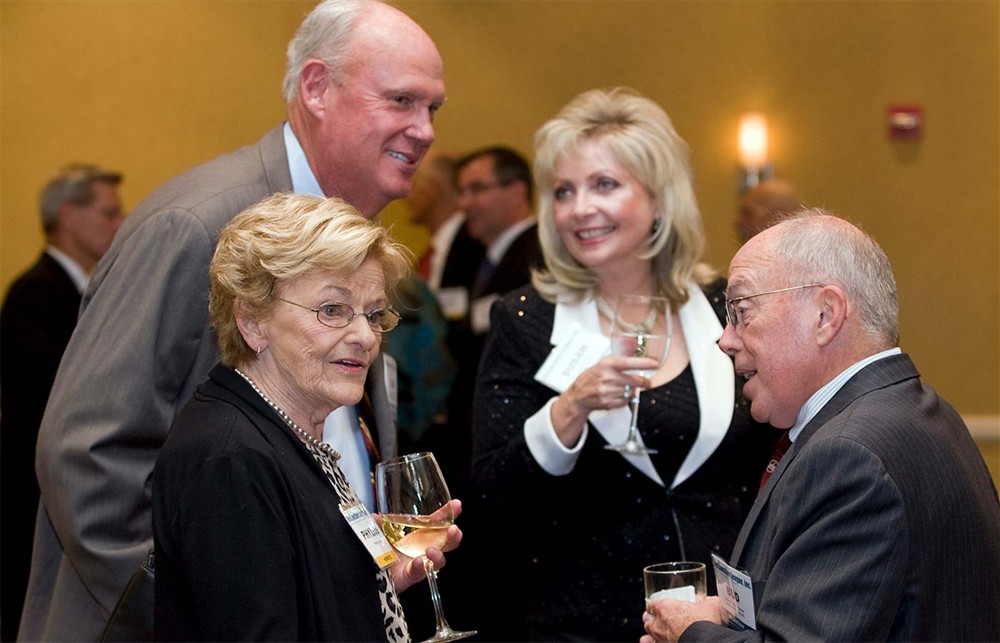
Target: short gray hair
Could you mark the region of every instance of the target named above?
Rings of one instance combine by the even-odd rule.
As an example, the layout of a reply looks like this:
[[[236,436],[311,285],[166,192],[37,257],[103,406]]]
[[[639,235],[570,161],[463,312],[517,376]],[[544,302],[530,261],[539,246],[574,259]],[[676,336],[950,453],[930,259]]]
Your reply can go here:
[[[283,97],[287,103],[296,98],[299,92],[299,82],[303,66],[306,61],[313,58],[321,60],[327,65],[335,82],[340,82],[343,78],[350,38],[360,15],[371,5],[380,0],[324,0],[309,13],[300,25],[287,50],[287,66],[283,84]]]
[[[122,174],[104,169],[94,164],[72,164],[64,168],[54,177],[47,182],[40,193],[40,212],[42,226],[47,233],[52,232],[56,226],[59,212],[64,204],[69,203],[80,206],[86,206],[93,202],[94,196],[93,183],[102,181],[116,187],[122,180]]]
[[[889,348],[899,344],[899,309],[896,284],[888,258],[876,241],[857,226],[840,218],[823,208],[809,208],[800,210],[779,220],[774,226],[771,248],[783,262],[782,270],[788,274],[794,274],[798,283],[816,283],[842,286],[856,311],[859,324],[865,333]]]

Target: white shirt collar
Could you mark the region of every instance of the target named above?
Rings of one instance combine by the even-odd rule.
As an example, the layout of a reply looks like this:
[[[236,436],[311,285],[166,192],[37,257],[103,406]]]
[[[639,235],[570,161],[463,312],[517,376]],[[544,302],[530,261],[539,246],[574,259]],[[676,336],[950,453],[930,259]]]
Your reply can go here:
[[[65,253],[52,245],[48,245],[45,251],[64,269],[79,292],[83,294],[89,282],[89,277],[79,264]]]
[[[430,241],[430,247],[434,250],[431,259],[430,273],[427,280],[428,285],[433,292],[439,289],[447,257],[453,242],[465,220],[464,212],[456,211],[443,222],[434,233]]]
[[[292,190],[297,194],[309,194],[321,197],[325,196],[317,180],[310,167],[306,156],[289,123],[285,121],[283,128],[284,140],[292,182]]]
[[[857,373],[868,365],[876,361],[902,352],[899,346],[891,349],[874,354],[850,366],[813,394],[806,402],[800,410],[795,424],[788,433],[790,440],[794,442],[803,429],[842,387]]]
[[[498,265],[511,245],[524,230],[535,224],[535,217],[529,217],[518,222],[509,227],[495,240],[490,245],[487,250],[487,256],[494,266]]]

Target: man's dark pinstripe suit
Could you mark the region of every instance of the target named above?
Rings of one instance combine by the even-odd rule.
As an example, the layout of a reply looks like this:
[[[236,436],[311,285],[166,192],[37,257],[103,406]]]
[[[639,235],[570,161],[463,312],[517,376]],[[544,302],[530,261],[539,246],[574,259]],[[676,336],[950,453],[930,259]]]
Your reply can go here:
[[[909,357],[900,353],[867,365],[846,383],[803,430],[762,491],[744,525],[730,562],[749,573],[753,581],[758,631],[738,632],[706,622],[697,622],[686,630],[680,640],[895,641],[1000,641],[1000,506],[994,485],[970,434],[955,410],[922,381]]]

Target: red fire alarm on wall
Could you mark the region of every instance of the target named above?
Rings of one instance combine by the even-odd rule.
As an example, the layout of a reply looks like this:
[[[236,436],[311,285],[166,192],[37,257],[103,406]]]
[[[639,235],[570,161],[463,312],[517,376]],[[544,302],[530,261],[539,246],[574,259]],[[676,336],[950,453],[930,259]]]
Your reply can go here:
[[[890,105],[887,109],[887,126],[890,139],[918,139],[922,137],[923,109],[920,105]]]

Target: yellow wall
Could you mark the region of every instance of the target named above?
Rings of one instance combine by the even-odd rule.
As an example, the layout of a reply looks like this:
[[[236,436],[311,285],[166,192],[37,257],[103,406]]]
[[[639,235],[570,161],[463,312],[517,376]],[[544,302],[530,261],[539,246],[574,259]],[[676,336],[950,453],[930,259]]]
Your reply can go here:
[[[828,206],[863,224],[883,244],[896,269],[902,309],[902,342],[925,376],[964,414],[1000,414],[1000,287],[1000,46],[998,1],[851,1],[403,0],[399,5],[417,18],[438,42],[446,64],[449,100],[438,119],[439,146],[458,152],[483,144],[507,143],[530,154],[533,131],[576,93],[595,86],[630,84],[662,103],[693,150],[697,189],[709,236],[711,262],[724,268],[736,247],[731,222],[736,200],[736,127],[742,111],[765,111],[772,127],[772,154],[778,174],[797,183],[811,203]],[[42,239],[36,221],[36,191],[54,169],[69,161],[92,160],[126,172],[122,194],[130,207],[176,172],[258,137],[283,117],[279,88],[285,45],[311,3],[276,0],[236,1],[0,0],[0,287],[4,288],[37,255]],[[919,143],[892,143],[885,134],[885,109],[894,101],[923,105],[927,132]],[[396,223],[397,234],[419,251],[426,238],[403,223]],[[383,218],[391,223],[400,218],[401,206],[392,206]]]

